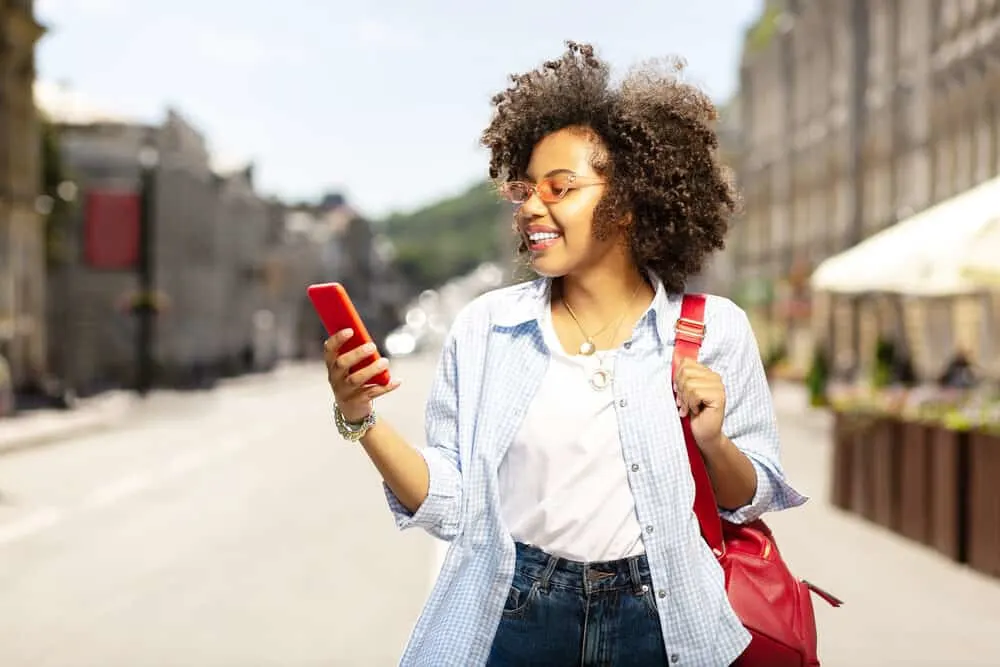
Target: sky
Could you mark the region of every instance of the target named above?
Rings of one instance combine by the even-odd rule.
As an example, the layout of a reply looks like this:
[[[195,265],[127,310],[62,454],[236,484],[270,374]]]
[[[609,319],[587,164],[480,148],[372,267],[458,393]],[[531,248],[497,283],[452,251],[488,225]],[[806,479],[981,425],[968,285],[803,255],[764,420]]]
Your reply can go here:
[[[527,70],[562,53],[564,39],[592,43],[620,74],[631,65],[651,58],[680,54],[688,63],[687,77],[721,102],[735,92],[743,31],[760,10],[760,0],[588,0],[480,2],[473,0],[282,0],[36,0],[36,15],[49,30],[37,49],[38,81],[112,114],[145,121],[159,121],[171,105],[203,133],[221,165],[254,161],[256,183],[262,193],[292,199],[314,199],[329,191],[343,192],[357,209],[372,217],[408,210],[457,193],[486,176],[486,152],[477,145],[480,132],[490,119],[490,97],[505,86],[508,73]]]

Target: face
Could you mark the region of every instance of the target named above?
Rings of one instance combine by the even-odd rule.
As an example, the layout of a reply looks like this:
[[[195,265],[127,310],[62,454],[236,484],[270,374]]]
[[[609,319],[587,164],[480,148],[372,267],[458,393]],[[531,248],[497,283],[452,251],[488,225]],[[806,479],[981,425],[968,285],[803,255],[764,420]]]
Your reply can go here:
[[[595,234],[594,212],[607,187],[605,181],[591,166],[596,147],[592,138],[582,131],[560,130],[545,137],[535,147],[522,183],[508,185],[507,192],[516,203],[515,220],[517,229],[529,251],[532,267],[540,276],[559,277],[586,269],[601,263],[610,256],[618,254],[622,246],[620,231],[612,234]]]

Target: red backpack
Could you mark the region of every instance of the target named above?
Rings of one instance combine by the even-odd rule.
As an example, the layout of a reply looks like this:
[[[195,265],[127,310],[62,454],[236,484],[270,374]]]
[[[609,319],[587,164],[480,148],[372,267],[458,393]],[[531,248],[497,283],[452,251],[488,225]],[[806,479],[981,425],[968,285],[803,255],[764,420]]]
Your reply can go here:
[[[751,643],[734,664],[740,667],[818,667],[817,636],[811,593],[815,593],[834,607],[841,607],[841,601],[810,583],[794,577],[783,560],[770,530],[761,519],[742,526],[721,520],[710,479],[691,429],[689,418],[685,417],[682,422],[690,465],[696,488],[694,507],[702,535],[723,568],[728,599],[737,615],[752,636]],[[704,295],[684,295],[681,316],[675,328],[676,336],[673,363],[674,369],[683,357],[696,361],[705,332],[704,318],[706,299]]]

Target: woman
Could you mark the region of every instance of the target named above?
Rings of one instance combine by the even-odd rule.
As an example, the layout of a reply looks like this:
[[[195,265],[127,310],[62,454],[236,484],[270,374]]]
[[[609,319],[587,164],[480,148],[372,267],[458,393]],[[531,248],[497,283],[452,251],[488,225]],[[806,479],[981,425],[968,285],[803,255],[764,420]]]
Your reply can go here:
[[[512,77],[512,86],[494,98],[495,114],[482,139],[491,152],[490,173],[514,207],[514,228],[539,280],[487,293],[463,309],[446,340],[425,416],[427,448],[416,450],[373,413],[372,400],[398,387],[366,386],[383,365],[348,373],[370,350],[337,354],[349,331],[327,340],[326,352],[339,429],[348,439],[358,439],[384,479],[388,502],[401,528],[418,526],[451,543],[438,581],[411,638],[402,664],[434,667],[482,665],[729,665],[750,640],[726,599],[722,570],[701,537],[692,509],[694,490],[679,416],[688,414],[725,519],[740,523],[805,502],[784,480],[772,403],[754,336],[743,312],[725,298],[709,298],[701,364],[685,363],[671,379],[673,334],[686,281],[720,247],[737,200],[715,156],[714,107],[700,91],[651,66],[632,73],[619,87],[610,86],[608,67],[585,45],[570,43],[564,55],[531,73]]]

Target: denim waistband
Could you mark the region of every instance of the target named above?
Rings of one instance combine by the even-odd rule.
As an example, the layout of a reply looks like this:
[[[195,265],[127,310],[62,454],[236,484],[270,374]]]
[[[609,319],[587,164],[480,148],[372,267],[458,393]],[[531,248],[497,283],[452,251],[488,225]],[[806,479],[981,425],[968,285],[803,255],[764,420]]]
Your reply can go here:
[[[551,586],[579,591],[588,594],[595,592],[628,589],[636,593],[646,592],[652,584],[646,555],[640,555],[613,561],[583,562],[571,560],[549,554],[536,547],[516,542],[516,572],[539,583],[543,591]]]

